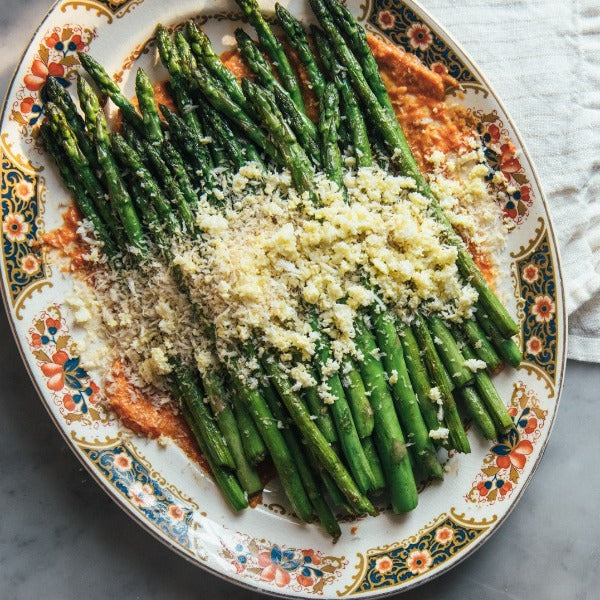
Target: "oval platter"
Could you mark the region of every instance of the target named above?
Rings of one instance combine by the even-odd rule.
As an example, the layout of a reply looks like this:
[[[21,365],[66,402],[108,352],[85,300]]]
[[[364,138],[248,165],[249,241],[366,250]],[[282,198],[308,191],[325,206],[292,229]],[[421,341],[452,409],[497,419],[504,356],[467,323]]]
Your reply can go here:
[[[517,370],[507,370],[494,379],[516,423],[508,434],[492,444],[469,432],[473,453],[452,459],[444,483],[428,485],[421,493],[418,508],[401,518],[384,509],[379,516],[342,523],[343,535],[335,545],[317,526],[304,525],[294,520],[273,481],[259,506],[236,516],[229,510],[212,482],[177,446],[133,436],[104,406],[98,375],[80,367],[78,343],[83,338],[64,302],[73,282],[34,242],[42,232],[58,227],[70,198],[35,142],[35,130],[44,116],[39,92],[49,72],[72,86],[78,66],[76,50],[91,51],[132,96],[132,69],[141,64],[156,78],[161,76],[152,35],[157,22],[173,25],[192,17],[204,26],[218,49],[226,49],[239,14],[233,0],[61,0],[54,5],[27,47],[5,100],[0,133],[2,217],[2,291],[9,319],[27,369],[48,412],[70,447],[104,490],[141,526],[189,561],[232,582],[270,594],[294,597],[383,596],[419,585],[449,569],[478,548],[497,529],[518,501],[539,463],[554,422],[565,367],[566,319],[558,253],[546,205],[534,170],[510,118],[477,67],[421,6],[409,0],[349,0],[348,4],[371,33],[384,37],[414,53],[428,66],[444,65],[463,87],[456,100],[475,113],[481,122],[481,136],[491,169],[502,171],[512,184],[503,209],[514,223],[502,262],[506,270],[501,290],[509,309],[520,321],[524,361]],[[299,17],[308,18],[305,0],[283,2]]]

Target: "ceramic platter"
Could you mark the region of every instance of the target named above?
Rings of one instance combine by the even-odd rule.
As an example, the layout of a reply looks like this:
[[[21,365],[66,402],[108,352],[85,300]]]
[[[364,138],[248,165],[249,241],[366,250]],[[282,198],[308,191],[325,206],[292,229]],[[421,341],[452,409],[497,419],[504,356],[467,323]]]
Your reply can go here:
[[[459,47],[421,6],[409,0],[350,0],[349,5],[369,30],[415,53],[426,65],[442,65],[461,83],[464,94],[455,98],[480,117],[482,138],[492,169],[503,171],[513,185],[503,210],[516,224],[508,238],[502,294],[521,324],[524,361],[518,370],[507,370],[494,379],[514,418],[514,429],[493,444],[469,432],[473,453],[454,460],[444,482],[428,485],[421,493],[417,509],[402,517],[385,510],[378,516],[342,523],[343,535],[334,545],[316,525],[302,525],[290,513],[276,482],[270,483],[260,506],[237,515],[230,512],[211,480],[176,447],[135,437],[104,407],[97,375],[80,367],[77,341],[81,334],[63,302],[73,283],[33,242],[40,233],[57,227],[70,198],[35,143],[35,128],[44,117],[39,91],[49,72],[71,86],[78,67],[77,50],[91,51],[132,96],[134,68],[142,64],[156,80],[162,77],[152,37],[157,22],[174,25],[194,16],[206,29],[219,50],[232,43],[232,33],[240,14],[232,0],[61,0],[54,6],[33,37],[16,72],[4,106],[0,136],[2,216],[2,286],[6,308],[25,363],[46,408],[65,440],[104,490],[141,526],[192,563],[239,585],[289,597],[381,596],[414,587],[449,569],[478,548],[503,522],[522,494],[542,456],[555,416],[565,366],[566,318],[557,249],[545,203],[532,166],[512,122],[481,73]],[[308,19],[305,0],[284,1],[295,14]]]

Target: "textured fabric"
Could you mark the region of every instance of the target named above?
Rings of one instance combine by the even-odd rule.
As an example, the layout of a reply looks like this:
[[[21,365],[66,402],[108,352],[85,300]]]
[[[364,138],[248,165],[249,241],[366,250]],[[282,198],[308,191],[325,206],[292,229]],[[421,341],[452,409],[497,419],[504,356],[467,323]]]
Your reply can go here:
[[[600,362],[600,0],[538,0],[516,1],[492,0],[457,3],[449,0],[423,0],[423,5],[455,38],[475,61],[492,84],[519,128],[536,167],[549,204],[559,243],[569,312],[569,357],[580,360]]]

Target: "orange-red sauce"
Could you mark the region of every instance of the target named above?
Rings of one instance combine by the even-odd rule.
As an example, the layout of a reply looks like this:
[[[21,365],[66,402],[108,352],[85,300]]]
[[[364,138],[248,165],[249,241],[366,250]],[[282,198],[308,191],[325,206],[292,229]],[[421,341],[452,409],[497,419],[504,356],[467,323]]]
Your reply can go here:
[[[125,425],[138,434],[154,439],[164,436],[171,439],[193,460],[199,463],[204,469],[209,470],[208,465],[202,456],[191,432],[181,414],[175,411],[173,406],[165,405],[157,407],[154,403],[131,384],[124,372],[122,363],[117,360],[112,363],[111,374],[111,383],[105,393],[111,407],[117,414]]]

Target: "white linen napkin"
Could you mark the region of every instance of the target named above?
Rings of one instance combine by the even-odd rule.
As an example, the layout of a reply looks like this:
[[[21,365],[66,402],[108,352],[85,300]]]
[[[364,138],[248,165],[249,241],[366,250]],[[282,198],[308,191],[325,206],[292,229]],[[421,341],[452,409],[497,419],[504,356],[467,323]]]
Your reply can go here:
[[[526,1],[476,0],[460,3],[449,0],[422,0],[423,5],[455,38],[475,61],[492,84],[519,128],[536,167],[549,204],[559,243],[566,290],[570,334],[568,356],[577,360],[600,362],[600,0],[530,0]]]

